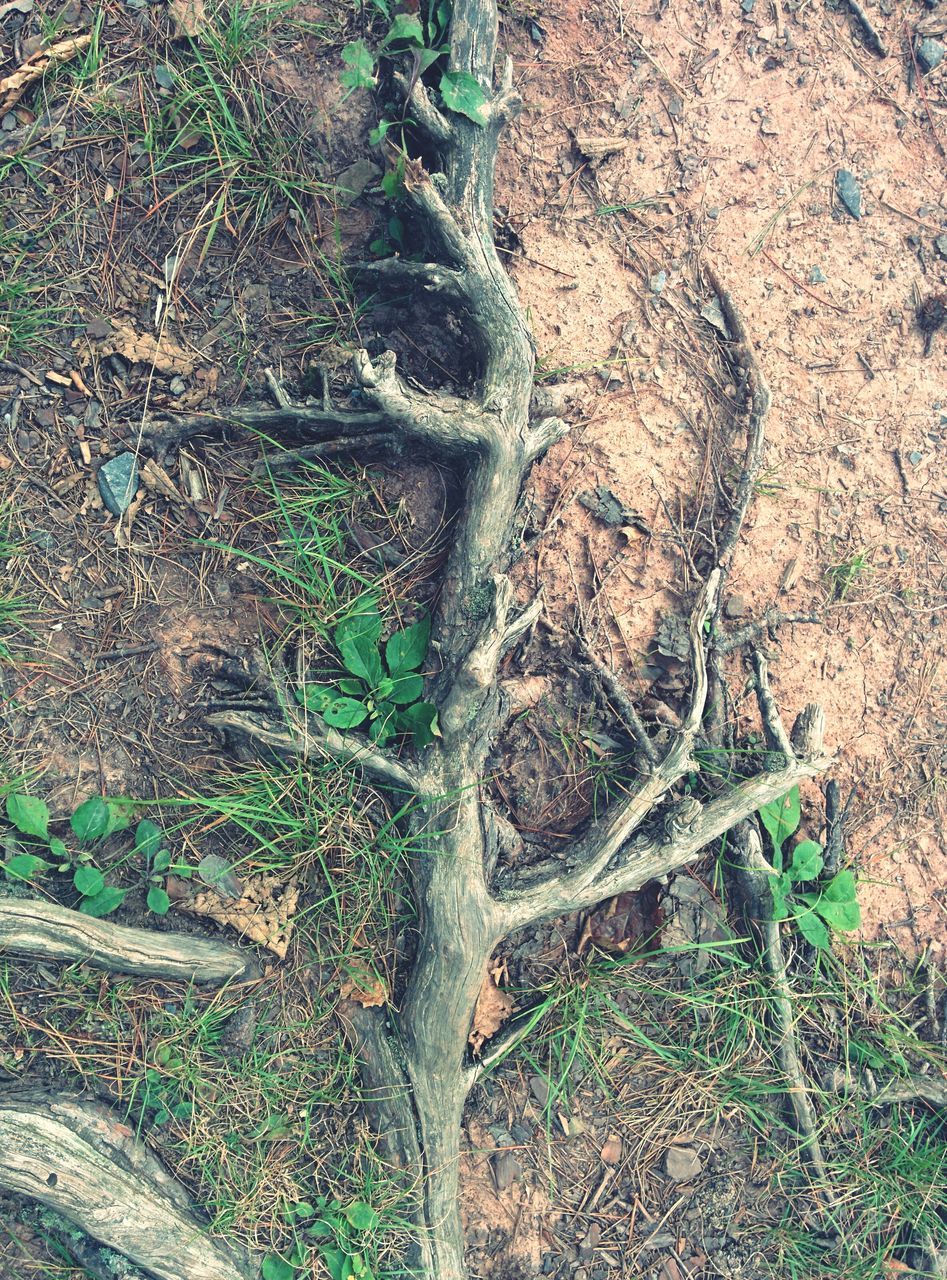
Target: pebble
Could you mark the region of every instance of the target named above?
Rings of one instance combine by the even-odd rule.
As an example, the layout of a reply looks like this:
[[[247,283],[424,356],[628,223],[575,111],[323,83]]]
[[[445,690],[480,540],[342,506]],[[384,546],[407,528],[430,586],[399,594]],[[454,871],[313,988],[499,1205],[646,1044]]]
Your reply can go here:
[[[135,455],[129,452],[124,452],[104,464],[99,470],[97,479],[100,493],[107,509],[116,516],[122,515],[128,508],[138,489],[138,470]]]
[[[539,1105],[545,1106],[549,1097],[549,1085],[547,1080],[541,1076],[537,1075],[533,1075],[530,1079],[529,1084],[530,1090],[534,1098]]]
[[[678,1146],[673,1146],[668,1149],[665,1160],[665,1170],[668,1176],[676,1182],[683,1183],[691,1181],[699,1176],[703,1168],[702,1162],[694,1149],[690,1147]]]
[[[861,204],[861,190],[855,177],[849,170],[839,169],[836,174],[835,185],[838,196],[844,206],[854,219],[860,219],[862,215]]]
[[[916,55],[920,68],[925,74],[937,68],[944,59],[945,47],[941,41],[933,38],[927,38],[918,42],[916,46]]]
[[[823,284],[827,282],[827,277],[822,268],[817,265],[813,265],[810,270],[809,275],[809,284]]]
[[[494,1154],[491,1158],[494,1180],[498,1191],[501,1192],[509,1188],[512,1182],[522,1177],[522,1167],[510,1151],[502,1151]]]
[[[940,257],[947,259],[947,235],[940,235],[934,239],[934,248]]]
[[[664,289],[667,281],[667,273],[661,270],[649,278],[649,290],[656,295],[660,295]]]

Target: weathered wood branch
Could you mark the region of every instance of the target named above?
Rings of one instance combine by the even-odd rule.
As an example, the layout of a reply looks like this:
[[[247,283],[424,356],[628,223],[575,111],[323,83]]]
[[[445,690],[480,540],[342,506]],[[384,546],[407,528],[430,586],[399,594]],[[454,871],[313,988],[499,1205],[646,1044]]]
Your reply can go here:
[[[259,1263],[210,1234],[190,1209],[188,1196],[141,1142],[107,1109],[87,1100],[31,1093],[16,1095],[7,1092],[0,1100],[0,1186],[50,1206],[93,1238],[122,1254],[160,1280],[259,1280]]]
[[[171,932],[163,933],[121,925],[109,920],[96,918],[41,900],[0,897],[0,954],[89,965],[112,972],[218,984],[259,976],[252,953],[223,942]]]

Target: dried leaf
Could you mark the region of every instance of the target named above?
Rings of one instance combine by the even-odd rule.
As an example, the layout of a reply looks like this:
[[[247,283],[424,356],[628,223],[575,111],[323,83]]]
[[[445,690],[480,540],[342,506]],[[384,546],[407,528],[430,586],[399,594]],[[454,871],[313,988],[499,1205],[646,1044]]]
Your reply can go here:
[[[262,875],[246,883],[243,890],[243,896],[237,899],[227,898],[210,889],[196,893],[178,903],[181,910],[212,919],[218,923],[234,928],[244,937],[265,947],[281,959],[285,958],[292,929],[292,924],[299,898],[299,888],[295,881],[284,885],[276,875]],[[177,885],[168,884],[169,894],[175,898]]]
[[[508,1020],[514,1009],[514,1003],[510,996],[498,988],[493,974],[486,973],[476,1004],[471,1032],[468,1039],[475,1053],[479,1054],[485,1041],[491,1038]]]
[[[140,363],[154,366],[158,371],[166,373],[177,373],[187,376],[193,372],[197,360],[167,335],[138,334],[128,323],[118,322],[113,325],[109,333],[95,342],[96,349],[103,354],[118,354],[132,363]]]
[[[169,0],[168,11],[174,25],[174,38],[189,37],[194,37],[198,35],[204,25],[205,17],[203,0]]]
[[[340,994],[343,999],[352,1000],[366,1008],[381,1007],[388,1003],[389,995],[384,981],[360,961],[355,960],[350,963],[348,976],[341,985]]]
[[[36,53],[12,73],[0,80],[0,115],[7,113],[13,108],[30,85],[41,78],[50,65],[67,61],[88,47],[92,39],[91,34],[64,40]]]

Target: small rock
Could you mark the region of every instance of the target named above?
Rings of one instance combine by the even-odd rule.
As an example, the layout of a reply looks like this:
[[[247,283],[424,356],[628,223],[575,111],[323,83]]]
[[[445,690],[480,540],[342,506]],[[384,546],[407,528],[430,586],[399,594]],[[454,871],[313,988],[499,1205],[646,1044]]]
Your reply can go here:
[[[169,384],[169,389],[171,395],[178,396],[183,395],[186,389],[186,384],[183,378],[176,374],[171,380]]]
[[[700,315],[721,333],[727,340],[731,338],[729,327],[720,305],[719,299],[715,297],[701,308]]]
[[[667,274],[663,269],[649,278],[649,289],[656,295],[660,295],[664,289],[667,281]]]
[[[741,9],[743,13],[748,15],[752,13],[755,4],[755,0],[741,0]]]
[[[491,1159],[492,1169],[495,1183],[498,1192],[504,1191],[516,1180],[522,1177],[522,1169],[518,1162],[511,1152],[507,1151],[495,1152]]]
[[[915,450],[910,452],[909,456],[909,460],[913,466],[918,466],[923,460],[923,453],[917,450]]]
[[[127,510],[138,489],[138,470],[135,455],[129,452],[125,452],[103,464],[98,473],[98,487],[106,507],[113,515],[120,516]]]
[[[745,612],[745,601],[743,597],[739,595],[732,595],[727,600],[724,606],[724,614],[727,619],[738,619],[744,616]]]
[[[665,1160],[665,1170],[668,1176],[673,1180],[680,1183],[690,1182],[698,1177],[702,1171],[703,1165],[696,1151],[692,1147],[673,1146],[668,1149]]]
[[[814,265],[810,268],[809,277],[809,284],[823,284],[827,282],[827,276],[819,265]]]
[[[549,1083],[544,1077],[537,1075],[533,1075],[530,1079],[529,1085],[532,1095],[538,1104],[545,1107],[549,1097]]]
[[[0,121],[0,129],[6,132],[13,131],[17,126],[18,122],[14,112],[6,112]]]
[[[862,215],[861,206],[861,190],[855,177],[849,170],[841,169],[836,172],[835,186],[838,196],[844,206],[853,218],[860,219]]]
[[[933,38],[925,38],[917,43],[915,51],[918,63],[923,73],[928,73],[940,65],[944,58],[945,52],[945,45],[940,41]]]
[[[935,251],[943,258],[947,259],[947,235],[942,235],[935,238],[934,243]]]
[[[344,206],[354,203],[362,194],[368,186],[380,179],[382,172],[379,166],[366,158],[362,158],[344,170],[337,179],[336,190],[340,203]]]

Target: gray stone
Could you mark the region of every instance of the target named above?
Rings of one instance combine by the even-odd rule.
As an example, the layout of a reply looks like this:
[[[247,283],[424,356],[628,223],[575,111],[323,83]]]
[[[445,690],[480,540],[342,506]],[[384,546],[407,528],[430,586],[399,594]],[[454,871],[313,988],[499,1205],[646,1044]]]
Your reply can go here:
[[[678,1146],[673,1146],[668,1149],[665,1160],[665,1170],[668,1176],[673,1180],[680,1183],[690,1182],[699,1176],[703,1168],[702,1162],[694,1149],[690,1147]]]
[[[944,58],[945,52],[945,45],[940,41],[933,38],[925,38],[916,44],[916,55],[919,66],[924,73],[928,73],[940,65]]]
[[[809,279],[809,284],[823,284],[827,282],[827,277],[821,267],[817,265],[813,265],[810,270]]]
[[[521,1179],[523,1171],[518,1161],[509,1151],[502,1151],[494,1154],[491,1158],[493,1174],[497,1190],[501,1192],[505,1190],[516,1180]]]
[[[940,235],[934,239],[934,248],[940,257],[947,259],[947,235]]]
[[[106,462],[98,471],[98,485],[105,506],[112,514],[120,516],[128,509],[138,489],[138,470],[135,455],[129,452],[125,452]]]
[[[352,204],[360,197],[367,187],[381,178],[382,172],[379,166],[366,158],[362,158],[344,170],[337,179],[336,190],[339,201],[343,206]]]
[[[656,295],[660,295],[666,285],[667,279],[667,273],[662,270],[652,275],[649,279],[649,289]]]
[[[844,206],[853,218],[860,219],[862,213],[861,208],[861,190],[855,177],[849,170],[839,169],[836,174],[835,185],[838,196]]]

